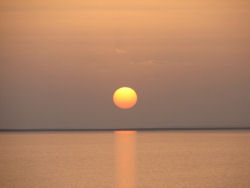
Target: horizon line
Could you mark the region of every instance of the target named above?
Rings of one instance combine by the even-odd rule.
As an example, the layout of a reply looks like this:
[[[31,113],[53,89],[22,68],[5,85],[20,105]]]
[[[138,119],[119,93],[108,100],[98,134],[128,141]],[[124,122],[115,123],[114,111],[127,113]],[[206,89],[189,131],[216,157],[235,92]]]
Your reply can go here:
[[[128,131],[132,130],[137,131],[201,131],[218,130],[216,131],[222,130],[226,130],[230,131],[235,130],[250,130],[250,127],[224,127],[210,128],[206,127],[204,128],[114,128],[102,129],[104,128],[98,129],[99,128],[91,129],[78,129],[80,128],[74,129],[69,129],[65,128],[59,129],[61,128],[55,129],[56,128],[51,129],[47,128],[43,129],[44,128],[38,129],[0,129],[0,133],[3,132],[68,132],[92,132],[112,131]]]

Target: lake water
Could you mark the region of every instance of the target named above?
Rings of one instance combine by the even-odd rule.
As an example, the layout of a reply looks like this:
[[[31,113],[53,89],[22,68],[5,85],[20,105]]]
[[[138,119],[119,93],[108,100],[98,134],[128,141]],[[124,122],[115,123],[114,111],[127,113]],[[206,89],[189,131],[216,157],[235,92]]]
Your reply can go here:
[[[7,188],[104,188],[184,188],[250,188],[250,131],[157,131],[153,132],[119,131],[114,132],[47,132],[13,133],[0,133],[0,188]]]

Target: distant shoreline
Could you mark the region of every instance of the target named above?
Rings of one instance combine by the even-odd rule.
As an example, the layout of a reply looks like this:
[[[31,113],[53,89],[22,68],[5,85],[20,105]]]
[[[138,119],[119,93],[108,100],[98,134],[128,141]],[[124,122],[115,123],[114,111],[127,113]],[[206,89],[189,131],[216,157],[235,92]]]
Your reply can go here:
[[[250,132],[250,127],[245,127],[229,128],[225,128],[219,127],[217,128],[127,128],[121,129],[123,128],[117,129],[0,129],[0,133],[3,132],[100,132],[119,131],[232,131],[249,130]]]

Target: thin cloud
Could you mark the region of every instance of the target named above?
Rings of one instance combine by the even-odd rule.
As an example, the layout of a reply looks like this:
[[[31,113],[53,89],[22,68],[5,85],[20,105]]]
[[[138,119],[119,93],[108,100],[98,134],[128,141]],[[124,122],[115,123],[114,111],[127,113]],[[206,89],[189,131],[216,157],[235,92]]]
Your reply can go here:
[[[147,60],[143,62],[143,64],[156,65],[160,65],[164,64],[164,62],[160,60],[150,59],[151,60]]]
[[[166,64],[166,62],[162,60],[150,59],[146,60],[137,62],[132,61],[134,62],[130,62],[133,64],[137,64],[150,65],[162,65]]]
[[[115,53],[120,54],[126,54],[128,52],[126,50],[118,48],[115,48]]]

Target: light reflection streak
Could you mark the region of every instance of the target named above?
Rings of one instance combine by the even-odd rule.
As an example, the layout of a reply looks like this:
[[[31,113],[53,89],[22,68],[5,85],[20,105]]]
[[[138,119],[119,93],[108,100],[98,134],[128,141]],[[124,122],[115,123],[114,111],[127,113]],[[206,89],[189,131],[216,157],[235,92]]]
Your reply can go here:
[[[136,185],[135,180],[136,171],[135,167],[136,153],[135,155],[136,149],[136,131],[115,131],[115,150],[116,170],[116,188],[135,188]]]

